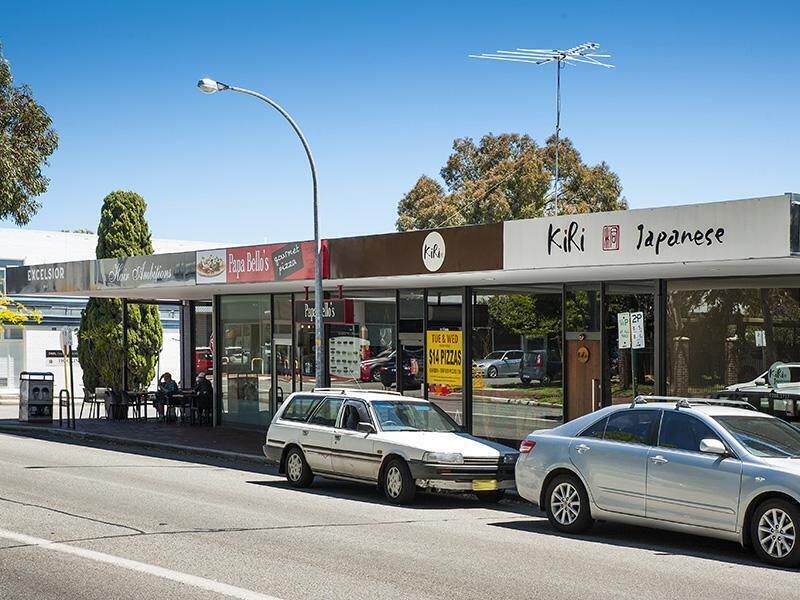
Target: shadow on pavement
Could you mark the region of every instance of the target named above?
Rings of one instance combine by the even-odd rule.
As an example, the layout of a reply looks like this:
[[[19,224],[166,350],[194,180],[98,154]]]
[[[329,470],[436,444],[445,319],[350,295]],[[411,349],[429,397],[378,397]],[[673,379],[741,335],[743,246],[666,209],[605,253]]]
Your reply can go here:
[[[459,508],[470,509],[481,508],[500,512],[531,516],[540,514],[536,507],[511,497],[496,504],[483,503],[471,494],[459,494],[418,492],[413,503],[406,505],[397,505],[390,503],[374,485],[324,479],[317,476],[310,488],[295,488],[284,480],[253,480],[246,483],[277,489],[291,490],[299,494],[307,494],[369,503],[373,505],[380,505],[417,510],[450,510]]]
[[[579,540],[628,548],[634,548],[652,551],[657,556],[685,556],[702,558],[735,564],[778,570],[785,570],[760,562],[750,549],[743,548],[737,543],[707,537],[636,526],[605,522],[597,522],[588,534],[580,535],[569,535],[554,530],[545,517],[535,520],[520,520],[505,522],[491,523],[492,526],[524,532]]]

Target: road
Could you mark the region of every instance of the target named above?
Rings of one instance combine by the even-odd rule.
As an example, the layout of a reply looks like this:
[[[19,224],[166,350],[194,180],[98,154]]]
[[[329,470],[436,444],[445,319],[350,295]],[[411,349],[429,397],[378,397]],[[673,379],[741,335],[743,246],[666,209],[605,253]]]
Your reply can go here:
[[[566,599],[646,598],[652,600],[680,598],[771,599],[796,595],[798,573],[764,567],[738,545],[689,536],[601,524],[588,537],[572,538],[554,534],[537,510],[526,503],[505,501],[497,507],[483,507],[469,497],[424,495],[413,508],[386,505],[372,488],[319,480],[309,491],[295,491],[266,467],[204,462],[188,457],[147,456],[124,452],[119,447],[97,448],[0,434],[0,599],[202,599],[206,598],[285,599],[427,599],[431,598]]]

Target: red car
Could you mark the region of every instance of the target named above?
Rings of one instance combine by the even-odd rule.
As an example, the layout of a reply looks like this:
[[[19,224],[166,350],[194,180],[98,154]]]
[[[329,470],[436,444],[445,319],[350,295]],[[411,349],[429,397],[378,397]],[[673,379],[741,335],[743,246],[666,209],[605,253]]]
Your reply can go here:
[[[207,374],[213,374],[213,355],[211,349],[208,347],[197,347],[195,350],[195,372],[198,373],[203,372]]]

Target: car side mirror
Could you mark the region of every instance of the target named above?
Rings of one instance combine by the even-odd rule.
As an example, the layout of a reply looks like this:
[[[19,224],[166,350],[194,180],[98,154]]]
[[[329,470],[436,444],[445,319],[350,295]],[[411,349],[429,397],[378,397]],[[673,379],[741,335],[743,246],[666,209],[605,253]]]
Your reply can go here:
[[[364,422],[360,422],[357,426],[357,431],[361,433],[371,434],[372,433],[376,433],[375,427],[370,423]]]
[[[700,452],[714,454],[724,456],[728,454],[727,449],[721,441],[717,439],[710,438],[701,440],[699,448]]]
[[[766,385],[766,382],[765,378],[761,377],[754,379],[754,384],[757,385]]]

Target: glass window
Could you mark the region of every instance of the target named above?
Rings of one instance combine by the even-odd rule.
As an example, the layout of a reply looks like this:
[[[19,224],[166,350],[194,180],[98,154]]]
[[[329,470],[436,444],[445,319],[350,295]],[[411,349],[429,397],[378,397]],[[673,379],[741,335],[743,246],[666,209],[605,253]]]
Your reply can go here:
[[[777,418],[750,416],[716,416],[716,420],[753,454],[760,457],[775,458],[800,458],[800,431],[796,427]]]
[[[475,288],[472,298],[472,365],[473,433],[515,447],[530,431],[558,426],[563,420],[562,351],[562,286],[504,286],[499,287]]]
[[[377,401],[372,404],[381,426],[384,431],[420,431],[443,432],[455,432],[461,430],[460,426],[444,411],[435,405],[423,402],[403,401]]]
[[[685,396],[706,396],[734,385],[747,393],[747,387],[756,385],[754,380],[766,373],[775,362],[800,364],[800,279],[788,277],[776,278],[685,281],[668,281],[667,312],[667,390],[670,395]]]
[[[398,325],[398,335],[404,358],[403,362],[404,376],[397,389],[405,396],[424,397],[424,359],[423,352],[424,344],[423,339],[424,309],[424,296],[422,290],[402,290],[399,294],[399,305],[398,310],[400,319]],[[408,367],[407,377],[405,371]]]
[[[427,295],[427,321],[425,367],[425,381],[427,388],[427,399],[435,403],[459,424],[463,424],[463,375],[464,363],[463,348],[462,305],[463,297],[461,289],[430,289]]]
[[[339,398],[326,398],[318,407],[308,422],[312,424],[330,427],[335,426],[339,410],[343,403],[343,399]]]
[[[364,389],[397,389],[397,383],[395,359],[396,307],[396,295],[394,291],[353,291],[347,290],[344,295],[353,302],[353,323],[329,325],[329,360],[331,387],[358,387]]]
[[[675,410],[664,411],[662,419],[658,445],[662,447],[690,451],[699,452],[701,439],[719,439],[712,429],[695,417]]]
[[[365,404],[359,401],[348,401],[345,406],[342,419],[341,426],[344,429],[354,431],[358,429],[359,423],[372,423]]]
[[[259,427],[267,426],[272,414],[270,408],[271,380],[270,360],[272,351],[271,320],[271,299],[269,295],[240,295],[236,296],[223,296],[220,301],[222,338],[219,342],[221,347],[222,423]]]
[[[275,363],[274,368],[276,392],[276,406],[280,406],[285,398],[294,391],[293,376],[298,370],[298,360],[292,356],[293,338],[292,333],[293,307],[291,295],[273,295],[273,352]]]
[[[601,419],[582,432],[579,437],[591,437],[601,439],[605,436],[604,435],[608,418]]]
[[[287,420],[305,422],[312,411],[320,399],[319,397],[311,396],[294,396],[289,402],[281,417],[283,419]]]
[[[609,416],[603,440],[613,441],[636,444],[652,444],[660,412],[653,410],[625,410]]]

